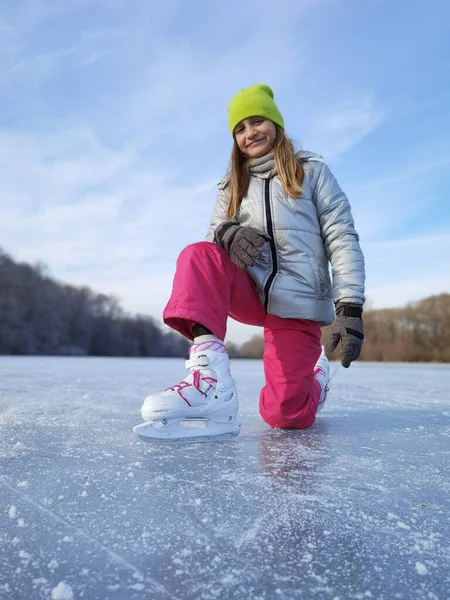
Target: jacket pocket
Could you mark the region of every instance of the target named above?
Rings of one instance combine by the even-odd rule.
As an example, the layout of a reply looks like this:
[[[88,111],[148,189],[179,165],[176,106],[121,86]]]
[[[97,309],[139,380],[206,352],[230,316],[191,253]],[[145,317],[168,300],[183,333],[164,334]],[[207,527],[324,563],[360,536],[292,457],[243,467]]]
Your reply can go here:
[[[326,268],[319,265],[315,257],[310,257],[310,261],[312,270],[314,276],[316,291],[321,296],[331,296],[331,284],[329,274]]]
[[[281,268],[278,274],[277,283],[277,287],[282,290],[286,294],[295,294],[300,296],[313,297],[317,297],[318,294],[316,280],[310,258],[304,255],[295,256],[295,261],[282,264]]]

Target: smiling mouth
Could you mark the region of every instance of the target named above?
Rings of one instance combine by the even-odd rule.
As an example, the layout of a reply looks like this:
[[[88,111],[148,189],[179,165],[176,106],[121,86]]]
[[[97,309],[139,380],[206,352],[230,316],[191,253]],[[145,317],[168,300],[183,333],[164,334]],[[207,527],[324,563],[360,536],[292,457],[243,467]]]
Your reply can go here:
[[[260,140],[256,140],[250,143],[247,147],[250,147],[256,144],[260,143],[264,141],[264,139],[258,139]]]

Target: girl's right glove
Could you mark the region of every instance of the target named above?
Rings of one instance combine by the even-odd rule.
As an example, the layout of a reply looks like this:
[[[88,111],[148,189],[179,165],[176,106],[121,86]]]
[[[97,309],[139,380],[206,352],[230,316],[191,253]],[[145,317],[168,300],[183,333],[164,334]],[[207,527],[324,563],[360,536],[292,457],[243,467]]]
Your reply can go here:
[[[260,258],[260,252],[259,248],[268,240],[256,230],[250,227],[242,226],[229,222],[224,222],[216,228],[214,235],[214,242],[224,249],[238,268],[244,270],[248,267],[254,265],[256,259]]]
[[[336,303],[336,314],[332,329],[331,337],[326,347],[326,353],[333,352],[341,340],[341,364],[347,369],[352,362],[358,358],[364,341],[364,330],[362,316],[362,306],[358,305],[342,303]]]

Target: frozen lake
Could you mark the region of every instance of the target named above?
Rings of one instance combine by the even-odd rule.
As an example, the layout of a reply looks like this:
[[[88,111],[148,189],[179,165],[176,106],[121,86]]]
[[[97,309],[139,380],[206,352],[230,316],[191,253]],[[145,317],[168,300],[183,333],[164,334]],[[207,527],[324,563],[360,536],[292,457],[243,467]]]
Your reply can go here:
[[[242,434],[230,442],[155,447],[141,442],[131,430],[140,420],[139,407],[145,395],[178,382],[184,375],[183,360],[150,359],[18,358],[2,357],[0,365],[0,599],[29,600],[249,599],[392,600],[447,600],[450,596],[450,366],[357,364],[336,374],[326,408],[310,430],[278,432],[267,427],[258,415],[258,392],[264,380],[261,361],[233,361],[233,371],[240,394]]]

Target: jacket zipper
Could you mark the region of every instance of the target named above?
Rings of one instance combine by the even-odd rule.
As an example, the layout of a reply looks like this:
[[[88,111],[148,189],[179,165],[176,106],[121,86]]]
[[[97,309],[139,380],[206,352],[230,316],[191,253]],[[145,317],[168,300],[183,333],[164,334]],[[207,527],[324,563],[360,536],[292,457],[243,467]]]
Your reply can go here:
[[[278,269],[276,249],[273,226],[272,214],[270,204],[270,179],[265,179],[265,206],[267,227],[272,258],[272,271],[264,287],[264,307],[267,313],[269,298],[269,291]]]

